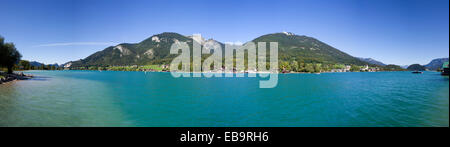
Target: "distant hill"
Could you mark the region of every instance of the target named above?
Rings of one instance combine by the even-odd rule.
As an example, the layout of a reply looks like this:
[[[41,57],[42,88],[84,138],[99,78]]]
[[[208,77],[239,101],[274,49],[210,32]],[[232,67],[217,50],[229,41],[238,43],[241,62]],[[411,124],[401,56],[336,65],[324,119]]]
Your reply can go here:
[[[59,66],[56,62],[55,64],[49,64],[47,65],[52,66],[59,67],[60,65]]]
[[[41,65],[50,66],[48,65],[57,67],[61,66],[56,63],[54,64],[46,64],[35,61],[30,61],[30,64],[31,66],[40,67]]]
[[[278,42],[279,48],[279,61],[288,61],[295,60],[299,62],[310,63],[340,64],[344,64],[365,65],[369,63],[360,60],[327,44],[316,39],[311,37],[300,35],[296,35],[292,33],[285,32],[281,33],[276,33],[272,34],[264,35],[253,40],[253,42]]]
[[[111,46],[101,51],[95,53],[82,60],[72,62],[72,67],[99,66],[124,65],[137,65],[160,64],[168,64],[178,55],[172,55],[168,53],[173,42],[185,42],[192,48],[192,36],[186,36],[176,33],[162,33],[150,37],[138,43],[123,43],[115,46]],[[284,32],[265,35],[257,38],[252,41],[257,42],[279,42],[279,60],[284,61],[294,61],[309,63],[342,64],[347,64],[362,65],[371,64],[347,54],[312,37],[302,36]],[[216,42],[220,44],[224,47],[224,44],[211,39],[209,40],[202,39],[196,41],[201,43],[202,45],[207,42]]]
[[[424,71],[427,69],[425,67],[419,64],[413,64],[409,66],[408,65],[407,70],[414,71]]]
[[[175,33],[163,33],[161,34],[155,35],[139,43],[123,43],[115,46],[111,46],[101,51],[95,53],[82,60],[72,62],[72,67],[89,66],[99,66],[122,65],[132,65],[155,64],[169,63],[177,55],[169,55],[171,45],[175,42],[183,41],[188,43],[192,47],[192,39],[182,35]]]
[[[376,65],[382,66],[386,66],[387,65],[383,63],[374,59],[370,58],[365,58],[357,57],[359,60],[369,63]]]
[[[59,67],[70,67],[72,63],[72,61],[59,65]]]
[[[42,65],[44,63],[42,63],[35,61],[31,61],[30,64],[31,66],[35,66],[38,67]]]
[[[448,62],[449,60],[449,58],[437,58],[439,59],[435,59],[433,60],[429,63],[425,65],[424,65],[427,69],[432,70],[438,70],[436,69],[441,68],[444,62]]]
[[[401,68],[406,69],[408,69],[406,68],[410,65],[400,65]]]
[[[390,64],[385,66],[384,66],[381,68],[385,71],[403,71],[407,68],[401,68],[403,67],[396,65]]]

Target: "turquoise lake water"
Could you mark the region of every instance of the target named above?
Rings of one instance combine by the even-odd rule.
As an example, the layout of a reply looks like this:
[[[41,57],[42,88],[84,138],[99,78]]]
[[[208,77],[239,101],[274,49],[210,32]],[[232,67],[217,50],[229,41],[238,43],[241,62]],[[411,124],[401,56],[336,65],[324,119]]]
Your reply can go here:
[[[206,127],[253,127],[266,126],[270,127],[287,126],[444,126],[449,127],[449,78],[441,76],[436,72],[424,72],[424,74],[412,74],[408,72],[343,73],[301,74],[279,74],[278,87],[270,89],[259,89],[259,78],[173,78],[170,73],[123,72],[111,71],[29,71],[25,73],[38,76],[32,80],[18,81],[0,85],[0,126],[161,126],[170,127],[174,126],[193,127],[201,126]]]

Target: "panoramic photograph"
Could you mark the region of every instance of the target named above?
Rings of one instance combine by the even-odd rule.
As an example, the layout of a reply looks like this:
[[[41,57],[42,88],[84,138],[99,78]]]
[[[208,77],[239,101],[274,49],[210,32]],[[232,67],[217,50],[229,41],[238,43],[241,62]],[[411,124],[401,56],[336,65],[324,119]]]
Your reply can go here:
[[[0,127],[173,127],[177,128],[192,127],[222,128],[227,127],[439,127],[449,127],[449,0],[443,0],[212,0],[0,0],[2,17],[0,23]],[[209,144],[220,139],[230,141],[229,135],[236,137],[234,131],[217,134],[192,134],[195,129],[177,135],[179,141],[203,141]],[[269,132],[253,132],[238,135],[246,139],[266,141],[275,136]]]

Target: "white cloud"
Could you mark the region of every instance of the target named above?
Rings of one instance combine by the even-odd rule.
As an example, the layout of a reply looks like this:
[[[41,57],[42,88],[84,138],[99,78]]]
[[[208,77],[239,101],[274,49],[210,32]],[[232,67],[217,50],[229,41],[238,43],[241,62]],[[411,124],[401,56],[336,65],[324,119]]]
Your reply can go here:
[[[57,43],[43,44],[32,46],[35,47],[46,47],[63,46],[75,46],[92,45],[115,45],[119,43],[109,42],[67,42],[65,43]]]

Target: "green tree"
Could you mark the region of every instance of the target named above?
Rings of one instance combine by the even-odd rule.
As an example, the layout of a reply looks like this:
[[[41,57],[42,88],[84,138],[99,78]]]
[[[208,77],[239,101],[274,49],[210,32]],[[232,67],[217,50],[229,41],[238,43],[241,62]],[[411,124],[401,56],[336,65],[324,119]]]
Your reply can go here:
[[[335,64],[334,67],[334,69],[344,69],[345,67],[345,65],[341,64]]]
[[[280,71],[283,71],[283,69],[287,71],[291,71],[290,70],[289,62],[285,61],[281,61],[280,66]]]
[[[290,64],[290,69],[293,71],[297,72],[299,67],[298,62],[296,61],[292,61]]]
[[[327,72],[331,70],[329,65],[325,64],[323,64],[322,67],[322,71],[323,71]]]
[[[19,67],[22,67],[23,70],[30,70],[31,68],[30,62],[25,60],[20,60],[19,63]]]
[[[300,72],[305,72],[305,63],[301,62],[299,65],[298,70]]]
[[[14,65],[18,63],[19,62],[22,55],[18,52],[13,43],[6,43],[4,42],[4,38],[0,36],[0,66],[6,67],[8,71],[7,72],[7,73],[12,74]]]
[[[314,72],[314,68],[313,64],[309,63],[305,65],[305,72]]]
[[[322,65],[320,64],[314,64],[314,72],[318,73],[322,71]]]
[[[350,69],[350,71],[355,72],[356,71],[360,71],[361,69],[361,67],[360,66],[352,65]]]

